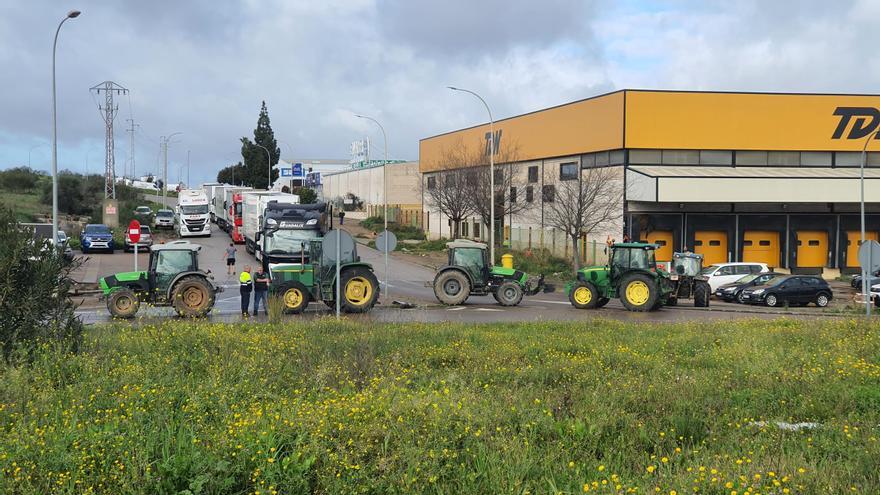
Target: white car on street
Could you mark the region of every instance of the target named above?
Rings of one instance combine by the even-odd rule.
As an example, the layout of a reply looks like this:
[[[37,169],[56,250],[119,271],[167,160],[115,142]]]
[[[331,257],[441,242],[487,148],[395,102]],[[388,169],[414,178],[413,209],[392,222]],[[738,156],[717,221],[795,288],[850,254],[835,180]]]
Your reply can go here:
[[[769,268],[765,263],[743,262],[734,262],[730,263],[719,263],[706,267],[702,270],[701,275],[707,277],[713,295],[718,287],[725,284],[732,283],[745,276],[751,274],[769,272]]]

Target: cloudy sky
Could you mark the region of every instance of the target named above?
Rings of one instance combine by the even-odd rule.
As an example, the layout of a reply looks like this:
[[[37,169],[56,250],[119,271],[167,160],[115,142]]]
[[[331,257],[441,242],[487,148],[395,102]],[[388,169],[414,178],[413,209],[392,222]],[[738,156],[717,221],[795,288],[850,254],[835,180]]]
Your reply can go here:
[[[389,152],[394,158],[417,159],[419,138],[487,121],[484,110],[474,98],[444,89],[451,84],[480,92],[501,118],[622,88],[880,93],[880,29],[880,2],[873,0],[733,1],[491,0],[186,0],[121,1],[117,0],[1,0],[0,13],[0,168],[25,164],[48,171],[50,160],[52,35],[68,9],[81,9],[83,15],[64,24],[58,45],[59,165],[74,171],[103,169],[104,125],[88,87],[109,79],[129,88],[130,96],[120,98],[116,137],[118,174],[130,160],[126,118],[140,124],[134,137],[137,172],[158,170],[159,136],[182,132],[169,151],[171,181],[190,150],[192,183],[213,180],[219,168],[238,159],[239,137],[252,135],[261,100],[265,100],[284,156],[347,158],[351,141],[368,135],[380,146],[381,135],[369,122],[354,118],[355,111],[382,121],[389,135]]]

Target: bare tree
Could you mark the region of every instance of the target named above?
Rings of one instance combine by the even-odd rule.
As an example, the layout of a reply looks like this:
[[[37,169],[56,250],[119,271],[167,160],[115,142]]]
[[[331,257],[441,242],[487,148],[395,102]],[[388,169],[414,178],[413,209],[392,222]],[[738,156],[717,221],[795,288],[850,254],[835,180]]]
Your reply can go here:
[[[476,153],[471,160],[475,167],[468,183],[471,192],[470,197],[474,203],[473,207],[476,215],[480,217],[483,225],[490,225],[490,218],[492,205],[494,197],[495,220],[503,219],[526,210],[529,204],[519,198],[519,201],[511,201],[512,188],[520,186],[513,171],[511,164],[518,161],[518,147],[515,143],[500,147],[496,156],[494,189],[494,194],[490,194],[490,173],[488,156],[483,153]],[[500,242],[502,238],[498,238],[496,243]]]
[[[544,197],[544,223],[565,233],[572,243],[573,251],[573,265],[576,272],[580,267],[580,257],[578,241],[581,235],[589,235],[617,224],[622,218],[623,192],[624,194],[622,171],[620,167],[581,169],[577,179],[559,181],[553,185],[553,192],[547,191],[544,196],[552,194],[552,198]]]
[[[460,224],[466,217],[475,215],[474,204],[471,197],[472,193],[468,182],[474,172],[466,167],[472,166],[472,158],[465,145],[461,142],[453,146],[443,149],[438,166],[440,171],[433,174],[425,174],[421,187],[427,205],[449,218],[452,223],[453,233],[453,238],[458,238],[460,231]]]

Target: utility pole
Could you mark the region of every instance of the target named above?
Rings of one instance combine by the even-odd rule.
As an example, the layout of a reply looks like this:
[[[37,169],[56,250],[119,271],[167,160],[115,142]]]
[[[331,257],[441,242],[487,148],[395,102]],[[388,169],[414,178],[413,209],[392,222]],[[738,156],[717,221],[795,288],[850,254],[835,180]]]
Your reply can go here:
[[[160,138],[162,147],[163,157],[163,168],[162,191],[163,199],[162,203],[164,206],[167,202],[167,193],[168,185],[167,180],[168,172],[167,168],[168,164],[168,145],[171,138],[176,135],[183,134],[180,132],[175,132],[168,136],[161,136]]]
[[[126,131],[130,133],[130,152],[131,174],[131,178],[133,181],[136,177],[135,156],[134,135],[136,127],[139,127],[139,124],[135,124],[134,119],[126,119],[127,122],[129,122],[130,126]]]
[[[115,164],[114,151],[113,124],[115,118],[118,111],[118,104],[115,104],[113,99],[114,93],[117,95],[124,95],[128,94],[128,90],[114,82],[110,81],[106,81],[90,88],[90,91],[99,96],[104,92],[104,105],[98,104],[98,108],[105,123],[105,199],[111,198],[115,199]]]
[[[189,149],[187,152],[187,162],[186,166],[187,174],[187,180],[186,182],[187,188],[192,188],[190,182],[190,155],[191,151]]]

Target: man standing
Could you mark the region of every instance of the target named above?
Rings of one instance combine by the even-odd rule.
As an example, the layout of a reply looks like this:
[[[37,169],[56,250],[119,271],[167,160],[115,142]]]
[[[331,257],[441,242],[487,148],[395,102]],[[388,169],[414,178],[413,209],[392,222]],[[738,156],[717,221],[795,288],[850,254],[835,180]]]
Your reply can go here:
[[[345,213],[341,208],[338,214],[339,220],[339,224],[342,225],[343,225],[345,214]]]
[[[260,264],[256,270],[254,282],[254,308],[253,315],[257,316],[260,305],[260,301],[262,301],[265,314],[268,316],[267,300],[267,296],[270,280],[268,274],[264,272],[263,268]]]
[[[242,315],[246,317],[249,316],[249,307],[251,295],[253,288],[253,282],[250,272],[251,268],[250,265],[246,265],[243,270],[240,276],[240,285],[241,305]]]
[[[230,243],[229,247],[225,248],[225,253],[227,268],[227,275],[235,275],[235,261],[236,251],[234,243]]]

